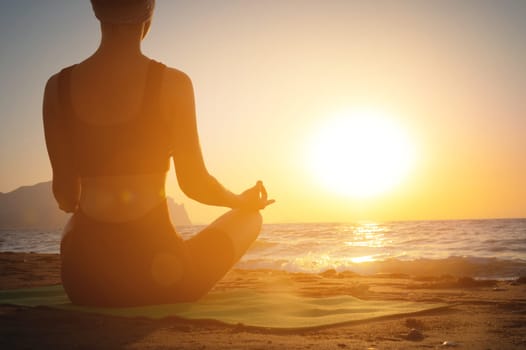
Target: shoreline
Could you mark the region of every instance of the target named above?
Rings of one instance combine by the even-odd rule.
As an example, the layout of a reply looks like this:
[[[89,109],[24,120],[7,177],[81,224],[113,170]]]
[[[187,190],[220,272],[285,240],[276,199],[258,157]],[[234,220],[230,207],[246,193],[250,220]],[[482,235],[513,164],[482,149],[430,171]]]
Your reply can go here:
[[[399,315],[318,329],[290,331],[224,324],[208,320],[186,320],[174,317],[157,320],[138,318],[128,318],[63,311],[44,307],[33,308],[0,304],[0,348],[38,348],[51,347],[59,349],[80,348],[117,348],[244,349],[396,349],[445,348],[444,342],[459,348],[480,349],[521,349],[526,347],[526,286],[524,279],[512,282],[492,280],[480,281],[467,277],[436,276],[416,277],[405,274],[359,275],[354,273],[329,270],[319,274],[295,273],[272,270],[242,270],[234,269],[215,286],[216,290],[249,289],[264,293],[268,291],[284,291],[304,296],[320,298],[341,295],[350,295],[366,300],[418,301],[444,303],[451,306],[444,309],[423,312],[415,315]],[[0,253],[0,290],[60,284],[59,254],[20,253]]]
[[[510,282],[526,277],[526,259],[505,259],[497,257],[454,256],[437,259],[424,257],[412,259],[402,259],[391,257],[387,258],[353,263],[345,266],[334,266],[318,267],[313,271],[305,270],[296,266],[283,266],[277,263],[260,262],[251,260],[241,260],[232,269],[242,271],[273,271],[291,274],[306,274],[319,275],[332,272],[344,274],[353,274],[361,276],[404,275],[408,278],[443,278],[455,279],[467,277],[482,281],[486,280]],[[0,254],[24,254],[50,256],[59,256],[57,252],[19,251],[4,251],[0,250]]]

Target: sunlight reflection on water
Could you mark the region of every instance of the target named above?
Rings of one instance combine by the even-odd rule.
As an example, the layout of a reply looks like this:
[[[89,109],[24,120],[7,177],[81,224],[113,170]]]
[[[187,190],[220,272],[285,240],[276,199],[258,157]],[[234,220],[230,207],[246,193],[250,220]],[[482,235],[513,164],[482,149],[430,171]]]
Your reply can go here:
[[[352,233],[351,240],[343,242],[346,245],[352,247],[384,247],[387,241],[385,235],[386,228],[380,224],[374,223],[367,223],[365,224],[361,224],[357,226],[352,226]],[[345,233],[349,230],[344,230]]]
[[[360,256],[362,257],[351,258],[350,260],[354,263],[356,264],[361,263],[368,262],[372,262],[376,260],[374,256]]]

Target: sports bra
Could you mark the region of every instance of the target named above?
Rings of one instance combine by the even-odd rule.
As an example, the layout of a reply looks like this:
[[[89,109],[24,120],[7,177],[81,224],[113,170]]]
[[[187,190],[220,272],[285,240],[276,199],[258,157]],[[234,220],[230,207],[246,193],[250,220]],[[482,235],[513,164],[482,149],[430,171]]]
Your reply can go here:
[[[59,100],[61,115],[70,144],[65,147],[72,147],[72,161],[77,173],[81,176],[103,176],[137,174],[142,174],[168,171],[171,152],[168,121],[162,118],[160,106],[160,96],[162,79],[165,67],[162,63],[151,60],[149,64],[142,102],[138,113],[132,120],[122,123],[106,125],[98,125],[83,121],[75,116],[71,98],[71,72],[75,65],[65,68],[59,73],[58,80]]]

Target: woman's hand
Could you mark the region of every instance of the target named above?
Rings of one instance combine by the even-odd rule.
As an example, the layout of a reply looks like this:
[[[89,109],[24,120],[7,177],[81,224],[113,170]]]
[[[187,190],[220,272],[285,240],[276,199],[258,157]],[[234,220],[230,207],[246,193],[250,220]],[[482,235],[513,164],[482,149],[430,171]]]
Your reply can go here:
[[[267,206],[275,202],[275,200],[267,198],[267,192],[262,182],[263,181],[257,181],[256,185],[246,190],[239,195],[238,196],[238,208],[244,209],[248,209],[257,210],[263,209]]]

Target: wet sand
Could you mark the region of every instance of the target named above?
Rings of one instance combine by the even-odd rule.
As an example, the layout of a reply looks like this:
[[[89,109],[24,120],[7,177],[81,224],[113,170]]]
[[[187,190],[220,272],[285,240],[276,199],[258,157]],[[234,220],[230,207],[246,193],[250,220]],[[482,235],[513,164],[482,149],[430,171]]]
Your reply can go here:
[[[476,281],[468,277],[460,278],[449,276],[390,274],[367,276],[330,271],[320,274],[307,274],[260,270],[256,271],[233,270],[217,285],[216,289],[247,288],[263,292],[279,290],[314,297],[341,295],[351,295],[367,300],[399,300],[447,303],[449,308],[421,313],[414,316],[393,316],[377,320],[363,321],[312,330],[293,331],[248,327],[244,325],[227,325],[212,321],[193,321],[172,317],[160,320],[137,318],[123,318],[58,310],[42,307],[32,308],[0,304],[0,349],[40,349],[44,348],[65,349],[244,349],[451,349],[526,349],[526,281]],[[60,279],[58,254],[0,253],[0,289],[9,289],[58,284]]]

